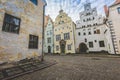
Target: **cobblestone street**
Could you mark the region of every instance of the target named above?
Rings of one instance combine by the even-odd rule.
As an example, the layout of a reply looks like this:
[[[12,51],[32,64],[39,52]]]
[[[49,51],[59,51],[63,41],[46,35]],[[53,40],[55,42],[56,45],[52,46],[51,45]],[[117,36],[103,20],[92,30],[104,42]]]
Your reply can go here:
[[[71,55],[64,56],[52,55],[47,55],[46,57],[45,55],[45,60],[56,60],[57,62],[57,64],[48,68],[32,73],[19,77],[15,79],[12,80],[120,80],[120,56],[103,55],[73,55],[75,56]]]

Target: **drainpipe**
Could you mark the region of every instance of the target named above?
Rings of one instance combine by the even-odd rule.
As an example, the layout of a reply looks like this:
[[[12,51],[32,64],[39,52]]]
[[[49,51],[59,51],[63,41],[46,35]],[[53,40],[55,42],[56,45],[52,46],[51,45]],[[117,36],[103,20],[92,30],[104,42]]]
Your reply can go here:
[[[45,14],[45,6],[48,4],[44,3],[46,4],[43,6],[43,22],[42,27],[43,25],[42,32],[42,57],[41,61],[44,61],[44,22],[45,18],[44,20]]]

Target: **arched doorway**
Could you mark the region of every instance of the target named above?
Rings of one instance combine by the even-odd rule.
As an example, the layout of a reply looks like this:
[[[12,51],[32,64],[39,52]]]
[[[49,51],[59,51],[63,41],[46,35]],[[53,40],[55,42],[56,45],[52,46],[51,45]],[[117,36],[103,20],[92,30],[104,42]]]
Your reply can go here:
[[[65,53],[65,44],[62,44],[61,47],[61,53]]]
[[[48,53],[51,53],[51,46],[48,46]]]
[[[79,46],[79,53],[87,53],[87,51],[88,49],[86,44],[85,43],[81,43]]]
[[[62,40],[60,42],[61,54],[65,54],[65,51],[66,41]]]

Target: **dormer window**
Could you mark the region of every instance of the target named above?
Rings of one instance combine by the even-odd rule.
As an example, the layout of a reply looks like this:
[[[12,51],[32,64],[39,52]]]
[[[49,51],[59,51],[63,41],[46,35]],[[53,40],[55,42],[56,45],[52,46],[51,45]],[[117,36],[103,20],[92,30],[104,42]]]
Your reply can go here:
[[[38,1],[36,0],[29,0],[36,5],[38,4]]]

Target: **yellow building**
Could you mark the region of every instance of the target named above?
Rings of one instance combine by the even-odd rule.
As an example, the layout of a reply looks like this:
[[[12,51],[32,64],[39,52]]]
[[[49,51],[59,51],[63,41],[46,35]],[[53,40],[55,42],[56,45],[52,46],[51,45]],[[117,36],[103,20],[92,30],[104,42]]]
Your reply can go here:
[[[60,9],[59,14],[56,18],[54,24],[54,53],[66,54],[69,53],[75,53],[75,35],[74,37],[75,29],[75,25],[71,18],[62,10],[61,11]]]

